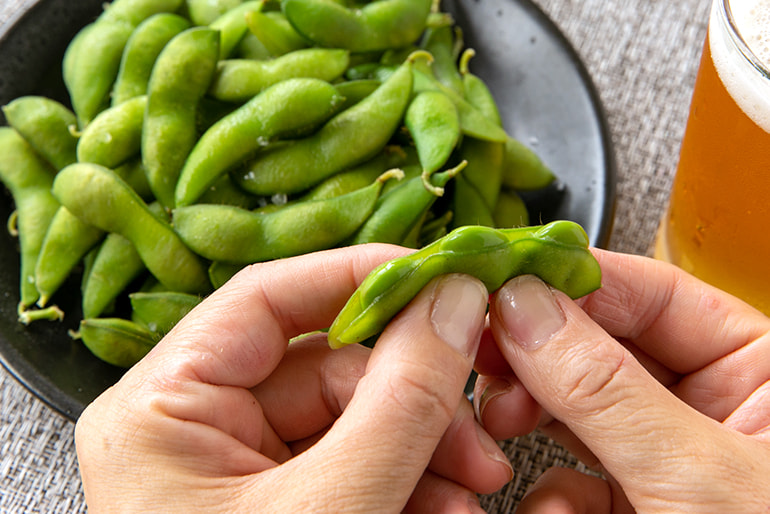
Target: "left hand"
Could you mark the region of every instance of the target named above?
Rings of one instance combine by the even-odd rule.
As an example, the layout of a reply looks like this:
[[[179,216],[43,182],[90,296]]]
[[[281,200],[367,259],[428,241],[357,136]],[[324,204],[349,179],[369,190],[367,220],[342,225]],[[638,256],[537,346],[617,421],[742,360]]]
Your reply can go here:
[[[456,275],[435,280],[389,325],[373,351],[357,345],[331,351],[323,334],[311,335],[289,345],[289,339],[327,326],[368,272],[382,262],[408,251],[387,245],[365,245],[250,266],[200,304],[141,361],[85,410],[76,426],[76,443],[86,498],[90,511],[234,511],[325,512],[480,511],[475,493],[491,493],[511,479],[511,466],[493,439],[479,427],[462,389],[472,366],[485,316],[487,294],[481,283],[471,277]]]

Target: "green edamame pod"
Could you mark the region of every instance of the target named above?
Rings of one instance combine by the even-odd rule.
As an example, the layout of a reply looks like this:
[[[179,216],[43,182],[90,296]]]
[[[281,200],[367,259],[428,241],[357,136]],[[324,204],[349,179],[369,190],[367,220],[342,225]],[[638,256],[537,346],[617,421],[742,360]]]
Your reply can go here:
[[[427,190],[424,186],[422,177],[414,177],[385,194],[379,199],[372,214],[354,235],[351,240],[351,244],[359,244],[375,242],[398,244],[403,244],[413,227],[422,220],[425,214],[434,203],[437,197],[431,190],[436,189],[441,189],[468,164],[464,161],[459,165],[449,170],[434,175],[430,178],[432,189]]]
[[[249,100],[267,88],[288,79],[297,78],[313,78],[331,82],[343,74],[349,63],[349,54],[348,50],[334,49],[309,48],[295,51],[270,60],[229,59],[219,63],[214,79],[208,93],[215,99],[230,102],[241,102]]]
[[[461,57],[459,67],[463,82],[464,95],[468,102],[491,121],[497,125],[503,127],[503,122],[497,104],[491,92],[485,82],[478,76],[470,72],[468,65],[469,61],[475,54],[475,50],[469,48],[464,51]]]
[[[267,60],[273,57],[258,38],[254,34],[247,32],[242,39],[233,53],[231,57],[238,59]]]
[[[246,17],[246,22],[250,32],[262,43],[271,56],[276,57],[301,49],[306,48],[310,46],[310,42],[297,32],[288,21],[283,13],[278,11],[261,13],[263,12],[248,13]]]
[[[184,8],[183,10],[194,24],[200,26],[207,26],[225,13],[241,4],[244,0],[184,0]]]
[[[136,292],[129,295],[132,311],[132,320],[145,327],[152,332],[162,336],[169,332],[177,323],[203,300],[200,296],[174,292]]]
[[[381,332],[390,320],[436,276],[451,273],[465,273],[479,278],[491,294],[515,275],[533,274],[573,298],[585,295],[599,288],[601,284],[601,269],[588,248],[588,239],[582,227],[572,222],[560,221],[543,226],[512,229],[495,229],[484,227],[462,227],[415,253],[389,261],[373,270],[351,297],[330,328],[328,338],[331,348],[338,348],[348,344],[360,342]]]
[[[154,199],[153,193],[150,188],[142,161],[141,156],[136,156],[120,166],[114,169],[115,174],[125,181],[143,200],[150,201]]]
[[[413,245],[417,249],[432,243],[448,234],[450,225],[453,218],[453,211],[445,211],[441,216],[427,219],[420,228],[417,238],[417,244]]]
[[[414,69],[414,86],[415,92],[428,91],[440,91],[447,95],[455,105],[459,116],[461,129],[464,134],[481,139],[498,142],[505,142],[508,136],[504,129],[489,119],[465,99],[462,95],[440,83],[435,77],[422,70]]]
[[[158,200],[167,207],[174,206],[174,193],[179,175],[188,156],[198,138],[196,124],[198,104],[210,86],[216,67],[219,50],[219,34],[208,28],[194,27],[179,34],[168,43],[159,56],[153,69],[148,88],[147,106],[142,134],[141,151],[150,186]]]
[[[547,186],[553,182],[556,178],[554,174],[533,150],[514,138],[507,138],[505,145],[504,162],[503,166],[502,183],[509,188],[521,191],[536,190]]]
[[[74,214],[86,222],[96,226],[107,232],[119,233],[132,242],[149,271],[162,283],[170,289],[197,294],[210,290],[206,267],[199,257],[187,248],[168,223],[156,216],[138,195],[112,171],[99,165],[87,163],[76,163],[60,171],[54,182],[53,192],[57,199]]]
[[[78,139],[72,132],[77,126],[77,119],[72,111],[60,103],[52,99],[40,96],[25,96],[13,100],[2,108],[8,124],[16,130],[36,151],[41,156],[57,170],[76,161],[76,147]]]
[[[268,88],[241,107],[223,118],[206,131],[191,151],[182,169],[176,186],[175,201],[177,206],[191,205],[225,172],[277,138],[287,137],[314,128],[329,118],[334,112],[341,99],[336,89],[326,82],[316,79],[288,79]]]
[[[373,211],[384,181],[401,175],[400,169],[387,172],[366,188],[326,200],[301,202],[267,214],[261,214],[234,207],[201,204],[178,208],[173,211],[174,226],[177,232],[187,245],[200,255],[213,261],[245,264],[292,256],[330,248],[349,237],[366,219]]]
[[[84,128],[77,145],[77,161],[82,162],[89,162],[102,165],[113,169],[121,165],[133,157],[139,156],[141,149],[142,132],[147,99],[144,94],[125,101],[102,111]]]
[[[79,331],[77,335],[88,349],[98,358],[114,366],[125,368],[131,367],[145,356],[158,342],[158,337],[147,329],[136,323],[122,318],[98,318],[94,319],[85,319],[80,322]]]
[[[258,207],[260,203],[260,197],[246,193],[235,185],[229,175],[225,174],[214,181],[199,198],[197,203],[232,205],[246,209],[254,209]]]
[[[358,80],[348,80],[334,84],[338,91],[344,99],[343,103],[340,106],[339,110],[343,111],[351,107],[370,95],[381,85],[381,81],[374,79],[362,79]]]
[[[500,143],[482,140],[466,136],[463,140],[458,153],[459,157],[468,161],[469,165],[463,173],[464,179],[475,188],[488,207],[492,208],[496,203],[500,191],[502,179],[504,152],[504,144]]]
[[[431,175],[445,165],[458,143],[461,135],[459,116],[453,102],[444,94],[438,91],[426,91],[417,94],[408,106],[405,116],[405,124],[414,141],[422,169],[424,186],[438,196],[443,195],[443,188],[437,188],[430,180]]]
[[[486,202],[478,191],[464,176],[460,175],[454,180],[454,188],[452,200],[453,220],[453,226],[458,227],[468,225],[480,225],[494,228],[495,224],[492,214],[492,209]]]
[[[399,126],[411,95],[412,83],[411,58],[375,91],[355,105],[335,116],[313,135],[260,153],[253,162],[235,176],[239,185],[246,190],[255,194],[270,195],[277,193],[293,193],[305,190],[340,171],[366,161],[383,149]]]
[[[114,106],[136,97],[146,95],[149,79],[155,62],[158,56],[167,43],[174,37],[190,27],[190,22],[178,15],[170,13],[160,13],[150,17],[137,26],[128,40],[124,48],[117,76],[112,90],[111,103]]]
[[[367,186],[388,170],[401,166],[405,163],[406,154],[398,148],[386,148],[383,152],[362,164],[336,174],[328,178],[297,199],[296,201],[307,201],[328,199],[355,191]],[[386,185],[397,183],[397,181],[388,181]],[[383,187],[383,195],[387,187]]]
[[[356,7],[349,8],[333,0],[283,0],[282,9],[288,20],[298,32],[320,46],[338,48],[347,48],[354,52],[377,51],[403,47],[415,42],[424,31],[433,0],[381,0]]]
[[[21,257],[19,314],[25,311],[38,300],[39,294],[35,284],[35,268],[43,241],[49,225],[59,207],[58,203],[51,193],[51,185],[54,179],[55,170],[37,154],[18,132],[9,127],[0,127],[0,179],[11,193],[16,207],[16,224],[18,232]]]
[[[525,226],[529,225],[529,214],[526,206],[523,200],[515,191],[509,190],[501,190],[497,203],[493,209],[493,218],[496,226],[503,228],[511,228]]]
[[[132,243],[122,235],[115,233],[109,233],[94,255],[87,277],[82,286],[82,310],[84,318],[95,318],[101,316],[134,279],[147,269]]]
[[[431,54],[434,58],[431,68],[434,75],[438,81],[460,94],[464,94],[464,88],[463,79],[460,73],[454,51],[455,45],[455,40],[454,27],[449,25],[443,25],[441,26],[428,28],[423,36],[420,46]]]
[[[75,112],[82,129],[93,117],[110,103],[109,95],[117,78],[124,49],[136,26],[150,16],[163,12],[175,12],[181,5],[183,0],[116,0],[107,6],[104,12],[93,22],[82,29],[69,44],[64,56],[63,67],[63,78]]]
[[[222,286],[244,267],[244,264],[236,264],[214,261],[209,268],[209,277],[212,284],[215,289]]]
[[[98,113],[109,105],[109,95],[119,70],[120,62],[124,48],[133,31],[133,26],[124,22],[97,21],[84,28],[75,36],[66,49],[63,61],[63,78],[75,113],[81,128],[86,126]]]
[[[40,297],[37,303],[41,307],[46,306],[51,297],[71,274],[74,269],[83,258],[104,236],[104,232],[100,229],[83,221],[70,212],[66,207],[61,206],[52,219],[45,236],[35,268],[35,281]]]
[[[158,13],[172,13],[178,11],[185,0],[116,0],[106,5],[105,10],[100,17],[100,21],[119,21],[127,23],[134,27],[138,26],[142,22],[146,19]]]
[[[248,31],[246,17],[249,13],[260,12],[264,4],[263,0],[248,0],[222,14],[216,19],[209,24],[209,28],[218,31],[220,34],[219,59],[228,59]]]

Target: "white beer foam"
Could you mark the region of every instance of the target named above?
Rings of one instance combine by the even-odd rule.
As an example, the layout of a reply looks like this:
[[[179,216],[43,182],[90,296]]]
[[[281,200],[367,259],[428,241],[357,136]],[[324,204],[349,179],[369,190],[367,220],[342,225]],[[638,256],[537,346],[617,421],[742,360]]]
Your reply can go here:
[[[756,123],[766,131],[770,133],[770,79],[761,75],[739,52],[726,33],[726,29],[718,13],[718,2],[714,2],[711,14],[709,42],[715,66],[722,81],[741,109]],[[730,5],[734,20],[743,38],[766,70],[770,69],[770,0],[731,0]]]

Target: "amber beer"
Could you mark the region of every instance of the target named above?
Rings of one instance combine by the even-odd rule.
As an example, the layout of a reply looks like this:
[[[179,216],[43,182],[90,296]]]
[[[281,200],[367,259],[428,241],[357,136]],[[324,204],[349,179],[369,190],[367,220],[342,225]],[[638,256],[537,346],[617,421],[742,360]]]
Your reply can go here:
[[[745,300],[770,315],[770,72],[770,0],[715,0],[712,8],[707,37],[695,86],[688,123],[681,149],[680,158],[667,213],[662,222],[656,247],[656,257],[674,263],[704,280]]]

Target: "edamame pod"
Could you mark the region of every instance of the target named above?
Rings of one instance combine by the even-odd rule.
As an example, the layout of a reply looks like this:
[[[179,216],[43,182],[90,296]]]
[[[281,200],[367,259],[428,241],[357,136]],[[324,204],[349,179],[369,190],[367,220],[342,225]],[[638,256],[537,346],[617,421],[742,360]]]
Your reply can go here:
[[[131,187],[108,168],[88,163],[76,163],[60,171],[53,184],[53,193],[60,202],[79,218],[108,232],[114,232],[122,235],[131,241],[148,269],[160,282],[170,289],[197,294],[210,290],[206,267],[200,258],[188,249],[168,223],[157,217]]]
[[[435,58],[431,66],[432,72],[438,81],[460,94],[464,94],[464,88],[463,79],[458,68],[457,61],[454,51],[455,49],[455,40],[454,27],[450,25],[444,25],[440,26],[428,28],[423,36],[420,46],[427,51]]]
[[[246,22],[250,31],[264,46],[273,57],[277,57],[310,46],[310,42],[297,32],[288,21],[283,13],[276,11],[264,13],[260,12],[248,13],[246,16]]]
[[[117,78],[124,49],[136,26],[150,16],[163,12],[175,12],[181,5],[183,0],[116,0],[107,6],[104,12],[93,22],[82,29],[69,44],[66,50],[63,63],[63,78],[75,112],[82,128],[86,126],[94,116],[110,103],[109,95]]]
[[[464,95],[468,102],[491,121],[497,125],[503,127],[503,122],[497,104],[491,92],[485,82],[478,76],[470,72],[468,64],[470,59],[475,55],[475,50],[469,48],[464,51],[460,60],[459,69],[462,76]]]
[[[88,349],[98,358],[117,367],[129,368],[144,357],[157,343],[160,338],[137,323],[121,318],[97,318],[81,320],[77,335]]]
[[[521,191],[536,190],[547,186],[553,182],[556,177],[550,169],[533,150],[514,138],[508,138],[505,143],[505,147],[502,182],[507,187]]]
[[[147,107],[143,126],[141,148],[143,160],[149,183],[156,197],[163,205],[170,207],[174,205],[174,193],[179,175],[188,156],[198,138],[196,123],[198,105],[211,83],[218,59],[219,47],[219,33],[208,28],[194,27],[183,32],[172,39],[160,54],[153,69],[148,89]]]
[[[89,162],[101,165],[113,169],[123,164],[131,158],[139,156],[141,149],[142,132],[147,99],[146,95],[141,95],[106,109],[98,114],[82,132],[77,145],[77,161],[82,162]]]
[[[122,235],[115,233],[109,233],[93,256],[87,276],[82,287],[82,313],[84,318],[94,318],[102,316],[131,282],[139,276],[146,268],[140,256],[131,242]]]
[[[323,47],[347,48],[355,52],[379,51],[406,46],[416,41],[424,31],[433,0],[381,0],[368,3],[360,7],[350,8],[333,0],[282,0],[282,10],[289,21],[299,33]]]
[[[447,95],[455,105],[459,116],[461,129],[464,134],[481,139],[498,142],[505,142],[508,136],[504,129],[489,119],[471,104],[461,95],[437,81],[435,77],[420,70],[414,69],[415,80],[414,85],[415,92],[428,91],[440,91]]]
[[[185,163],[176,186],[175,201],[177,206],[191,205],[225,172],[277,138],[286,137],[316,127],[331,116],[342,99],[332,85],[317,79],[289,79],[278,83],[256,96],[246,104],[223,118],[206,131],[194,147]]]
[[[383,149],[399,126],[411,95],[412,84],[411,59],[408,59],[392,76],[370,95],[352,107],[335,116],[313,135],[260,153],[246,169],[235,176],[238,184],[246,190],[255,194],[270,195],[277,193],[295,193],[308,189],[331,175],[367,160]]]
[[[463,140],[458,153],[459,157],[468,161],[469,165],[463,173],[464,178],[479,194],[489,208],[495,207],[501,187],[504,160],[504,144],[500,143],[482,140],[466,136]]]
[[[372,214],[351,239],[351,244],[361,244],[375,242],[397,244],[403,244],[409,233],[423,218],[438,197],[432,192],[435,188],[442,190],[446,183],[466,167],[468,162],[464,162],[449,170],[433,175],[430,179],[432,189],[425,189],[422,176],[414,177],[385,194],[379,199]]]
[[[453,102],[443,93],[436,91],[426,91],[417,94],[406,109],[405,124],[413,139],[422,168],[424,186],[436,195],[443,196],[443,188],[435,186],[430,179],[431,175],[445,165],[458,143],[461,135],[459,116]]]
[[[367,186],[388,170],[401,166],[405,163],[406,155],[400,148],[386,148],[383,152],[362,164],[336,174],[328,178],[297,199],[296,201],[306,201],[327,199],[349,193]],[[397,181],[388,181],[386,185],[397,183]],[[387,187],[383,187],[383,195]]]
[[[297,255],[330,248],[349,237],[368,217],[373,210],[384,182],[391,178],[400,178],[402,174],[399,169],[387,172],[366,188],[326,200],[301,202],[267,214],[261,214],[234,207],[201,204],[178,208],[173,211],[174,226],[179,235],[190,248],[207,259],[229,263],[253,263]]]
[[[207,26],[225,13],[241,4],[244,0],[184,0],[184,11],[194,24],[200,26]]]
[[[219,59],[228,59],[248,31],[246,19],[247,14],[261,11],[265,1],[259,0],[248,0],[235,7],[231,8],[209,24],[209,28],[220,32]]]
[[[72,111],[55,100],[40,96],[24,96],[14,100],[3,107],[3,112],[9,125],[15,129],[35,150],[42,157],[58,170],[76,161],[76,147],[78,139],[73,133],[77,126],[77,119]]]
[[[185,0],[113,0],[110,4],[106,4],[105,10],[100,17],[101,21],[121,21],[129,24],[134,27],[138,26],[144,20],[158,13],[172,13],[178,11]]]
[[[468,225],[480,225],[494,228],[495,224],[492,214],[492,207],[488,205],[477,189],[462,175],[457,177],[454,183],[454,188],[452,200],[453,220],[453,226],[458,227]]]
[[[270,60],[230,59],[220,62],[208,93],[215,99],[230,102],[241,102],[249,100],[270,86],[292,78],[314,78],[330,82],[340,77],[348,66],[349,54],[348,50],[311,48],[295,51]]]
[[[59,207],[58,203],[51,193],[51,185],[54,179],[55,170],[37,154],[18,132],[9,127],[0,127],[0,179],[10,191],[14,201],[16,210],[16,218],[21,257],[19,314],[23,313],[38,300],[39,294],[35,284],[35,269],[42,244],[49,225]]]
[[[132,311],[132,320],[145,327],[152,332],[162,336],[169,332],[177,323],[203,300],[200,296],[174,292],[136,292],[129,295]]]
[[[381,81],[374,79],[361,79],[357,80],[348,80],[334,84],[338,91],[343,96],[344,101],[340,106],[340,111],[343,111],[351,107],[370,95],[381,85]]]
[[[150,17],[137,26],[125,45],[111,97],[111,104],[115,106],[135,97],[146,95],[149,79],[155,62],[158,56],[167,43],[174,37],[190,27],[190,22],[178,15],[170,13],[160,13]]]
[[[558,221],[544,226],[512,229],[495,229],[484,227],[462,227],[417,252],[385,263],[371,272],[350,298],[331,326],[328,336],[329,345],[334,348],[363,341],[381,332],[390,320],[436,276],[451,273],[465,273],[479,278],[491,294],[515,275],[533,274],[575,299],[599,288],[601,284],[601,269],[588,248],[588,239],[582,227],[569,221]]]
[[[133,31],[133,27],[129,23],[101,21],[97,20],[80,31],[70,43],[65,52],[63,63],[63,78],[75,113],[81,128],[85,127],[98,113],[109,105],[109,95],[118,73],[124,48]]]
[[[525,226],[529,224],[529,214],[526,206],[523,200],[515,191],[509,190],[501,190],[497,203],[493,210],[493,218],[496,226],[503,228],[511,228]]]
[[[41,307],[46,306],[51,297],[71,274],[74,269],[91,248],[98,244],[105,234],[102,230],[81,220],[73,214],[66,207],[60,206],[52,219],[45,236],[35,268],[35,281],[40,297],[37,303]]]

